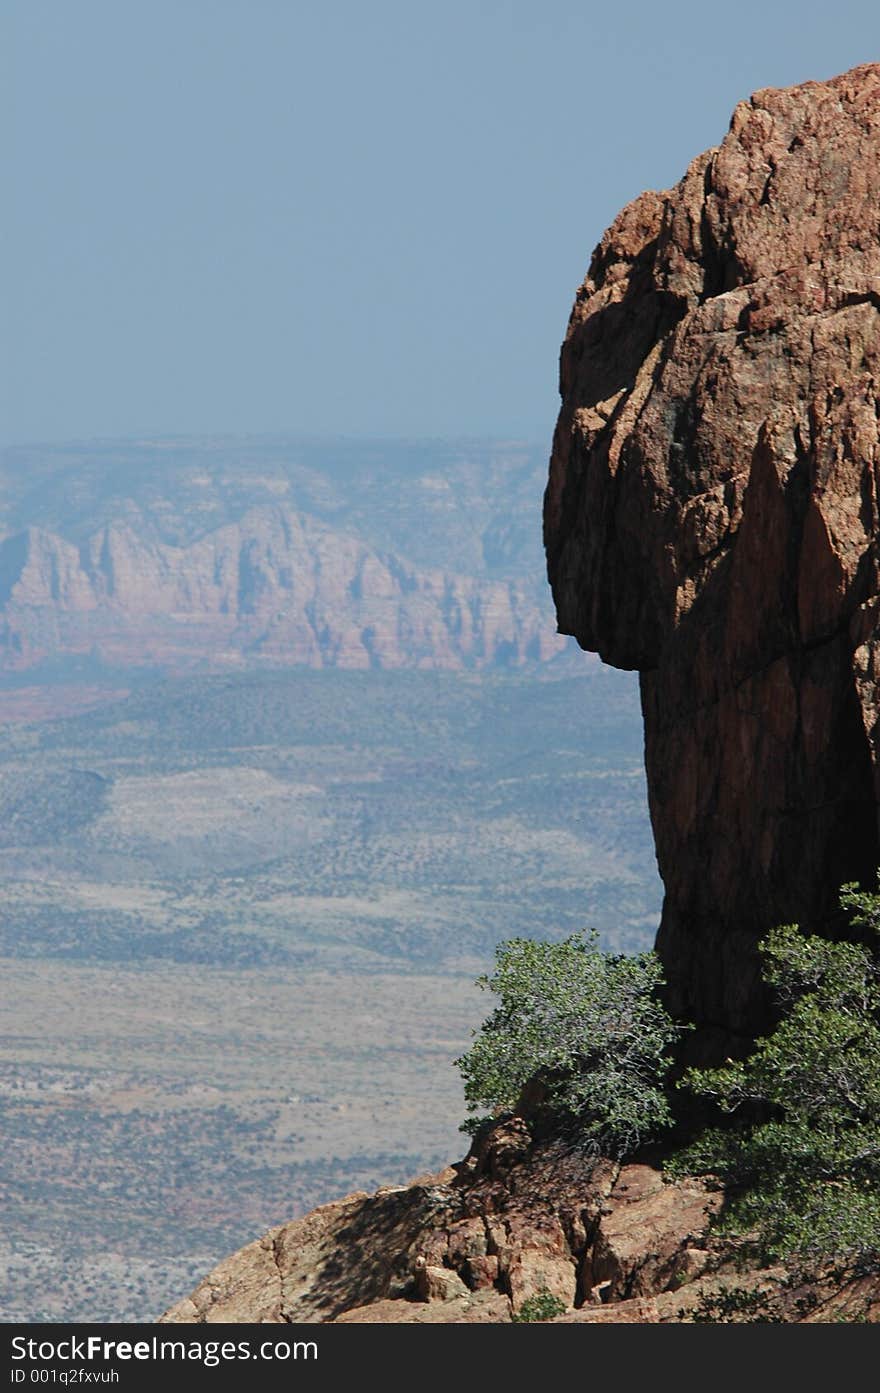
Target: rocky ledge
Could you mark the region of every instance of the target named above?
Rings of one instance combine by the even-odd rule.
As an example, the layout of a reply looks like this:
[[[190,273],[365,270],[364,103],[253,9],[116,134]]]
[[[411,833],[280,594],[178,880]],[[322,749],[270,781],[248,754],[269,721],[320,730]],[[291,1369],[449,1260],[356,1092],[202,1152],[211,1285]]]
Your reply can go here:
[[[710,1220],[723,1204],[723,1194],[700,1180],[666,1183],[658,1167],[642,1162],[622,1165],[591,1157],[561,1141],[534,1141],[523,1118],[497,1123],[477,1141],[464,1161],[406,1186],[353,1194],[276,1228],[219,1264],[189,1296],[162,1315],[163,1322],[381,1322],[511,1322],[531,1298],[549,1292],[566,1310],[556,1320],[592,1322],[670,1322],[759,1318],[778,1321],[880,1320],[880,1277],[838,1273],[805,1281],[780,1267],[741,1272],[735,1247],[710,1233]]]

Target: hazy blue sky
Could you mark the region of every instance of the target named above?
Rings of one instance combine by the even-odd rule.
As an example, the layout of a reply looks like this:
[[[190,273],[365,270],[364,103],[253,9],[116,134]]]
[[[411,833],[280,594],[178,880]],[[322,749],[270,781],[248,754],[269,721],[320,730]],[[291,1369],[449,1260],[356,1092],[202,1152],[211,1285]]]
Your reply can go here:
[[[481,434],[548,436],[556,412],[556,359],[572,298],[596,241],[619,206],[645,188],[674,183],[693,155],[722,137],[735,102],[759,87],[823,77],[880,56],[880,7],[875,0],[627,3],[517,0],[3,0],[3,441],[136,434],[290,432],[404,435]]]

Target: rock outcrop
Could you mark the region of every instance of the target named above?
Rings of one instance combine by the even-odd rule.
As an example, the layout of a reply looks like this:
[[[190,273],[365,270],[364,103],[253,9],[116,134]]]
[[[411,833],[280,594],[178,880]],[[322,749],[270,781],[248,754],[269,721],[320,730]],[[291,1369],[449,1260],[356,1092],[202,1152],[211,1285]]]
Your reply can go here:
[[[832,931],[837,889],[845,880],[872,882],[878,862],[880,590],[880,65],[866,65],[830,81],[759,93],[737,107],[722,145],[696,158],[673,191],[643,194],[624,210],[602,239],[575,303],[561,356],[561,404],[545,501],[545,545],[560,629],[609,663],[640,671],[650,808],[666,896],[658,942],[676,1011],[726,1032],[752,1033],[767,1022],[754,949],[758,936],[774,923],[797,921]]]
[[[596,1161],[557,1142],[533,1143],[522,1118],[495,1125],[474,1147],[465,1162],[405,1187],[349,1196],[275,1230],[219,1265],[191,1295],[164,1315],[165,1321],[510,1320],[529,1298],[548,1291],[567,1308],[653,1295],[699,1276],[711,1260],[713,1248],[704,1231],[720,1199],[697,1181],[665,1186],[659,1173],[647,1165],[620,1166]]]
[[[856,1274],[797,1282],[781,1268],[739,1272],[735,1252],[709,1232],[709,1217],[719,1209],[723,1196],[696,1179],[669,1184],[652,1165],[598,1162],[556,1141],[533,1142],[522,1118],[495,1124],[462,1163],[404,1187],[354,1194],[277,1228],[219,1264],[192,1293],[160,1317],[168,1323],[265,1322],[323,1323],[500,1322],[529,1318],[529,1299],[549,1294],[557,1299],[561,1320],[593,1322],[654,1322],[755,1317],[778,1320],[880,1319],[880,1279]]]

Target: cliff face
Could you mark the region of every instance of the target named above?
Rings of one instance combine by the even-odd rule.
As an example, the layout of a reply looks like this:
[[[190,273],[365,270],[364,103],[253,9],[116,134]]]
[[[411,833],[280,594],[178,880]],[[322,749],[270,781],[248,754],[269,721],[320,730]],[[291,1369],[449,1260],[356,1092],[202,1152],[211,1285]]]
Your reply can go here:
[[[623,211],[598,246],[576,299],[561,357],[561,406],[545,500],[545,545],[560,629],[611,664],[640,671],[651,817],[666,895],[658,943],[677,1010],[727,1030],[753,1032],[764,1019],[753,945],[775,922],[827,923],[841,882],[872,879],[878,862],[878,803],[880,431],[880,65],[868,65],[828,82],[760,92],[737,108],[722,145],[696,158],[676,189],[643,195]]]
[[[33,527],[0,543],[0,669],[26,670],[47,659],[98,654],[104,663],[122,667],[159,666],[181,671],[197,666],[224,670],[249,665],[331,667],[353,669],[416,667],[451,669],[543,662],[563,647],[529,581],[506,581],[420,568],[402,557],[378,553],[357,537],[337,532],[282,505],[251,508],[242,518],[181,547],[143,536],[125,520],[107,524],[78,547],[59,535]]]

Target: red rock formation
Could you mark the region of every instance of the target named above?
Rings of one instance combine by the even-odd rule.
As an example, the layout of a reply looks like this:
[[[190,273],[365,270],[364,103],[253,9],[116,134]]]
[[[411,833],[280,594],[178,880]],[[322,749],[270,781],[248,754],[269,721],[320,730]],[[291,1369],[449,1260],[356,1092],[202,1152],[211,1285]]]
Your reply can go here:
[[[722,145],[698,157],[673,191],[644,194],[624,210],[602,239],[575,302],[561,357],[561,404],[545,501],[545,545],[560,628],[610,664],[640,670],[649,796],[665,902],[658,942],[676,1009],[728,1030],[751,1032],[764,1020],[753,944],[775,922],[828,923],[841,882],[872,879],[878,860],[877,800],[880,794],[878,529],[880,510],[880,65],[866,65],[828,82],[760,92],[737,107]]]
[[[175,671],[304,665],[309,667],[462,669],[542,663],[565,647],[530,579],[504,580],[416,566],[400,556],[381,554],[357,537],[330,528],[282,504],[253,506],[240,518],[181,546],[143,536],[128,520],[106,524],[79,546],[54,533],[33,527],[0,541],[0,669],[28,670],[44,659],[94,656],[115,667],[160,666]]]

